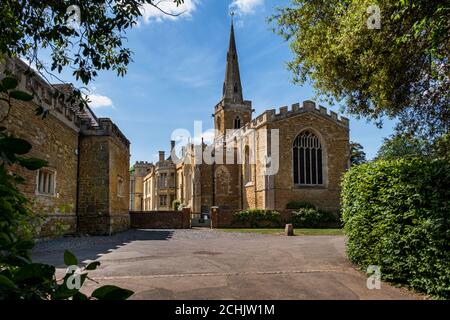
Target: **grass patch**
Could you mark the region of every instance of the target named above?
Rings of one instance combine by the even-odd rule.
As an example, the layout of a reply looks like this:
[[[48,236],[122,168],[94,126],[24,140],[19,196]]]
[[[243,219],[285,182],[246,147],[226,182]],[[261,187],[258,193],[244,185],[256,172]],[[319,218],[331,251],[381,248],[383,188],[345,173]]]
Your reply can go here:
[[[343,229],[294,229],[294,233],[299,236],[306,235],[306,236],[311,235],[343,235]],[[272,235],[280,234],[284,234],[284,229],[260,229],[254,228],[256,229],[215,229],[223,232],[246,233],[271,234]]]

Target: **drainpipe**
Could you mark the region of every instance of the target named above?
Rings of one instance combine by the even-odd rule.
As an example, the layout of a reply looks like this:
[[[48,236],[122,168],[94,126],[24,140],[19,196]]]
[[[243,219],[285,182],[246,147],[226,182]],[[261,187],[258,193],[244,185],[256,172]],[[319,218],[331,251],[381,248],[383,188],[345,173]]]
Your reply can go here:
[[[80,220],[79,207],[80,187],[80,163],[81,143],[81,133],[78,134],[77,153],[77,175],[76,184],[77,182],[76,191],[76,202],[75,206],[76,220],[76,233],[79,234],[80,232]]]

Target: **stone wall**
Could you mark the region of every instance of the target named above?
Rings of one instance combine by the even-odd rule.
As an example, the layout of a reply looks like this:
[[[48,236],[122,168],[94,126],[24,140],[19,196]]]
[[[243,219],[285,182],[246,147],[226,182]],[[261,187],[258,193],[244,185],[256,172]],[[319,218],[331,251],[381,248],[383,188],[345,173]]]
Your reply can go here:
[[[314,113],[304,113],[297,116],[283,119],[272,124],[272,129],[279,129],[280,140],[280,168],[278,173],[275,177],[274,203],[274,208],[278,210],[282,210],[286,208],[286,204],[291,201],[304,201],[311,202],[319,208],[327,211],[338,212],[340,205],[340,182],[343,174],[348,169],[350,152],[349,147],[349,128]],[[322,143],[324,163],[324,186],[298,186],[294,185],[292,168],[293,162],[292,146],[296,136],[305,130],[311,131],[319,137]]]
[[[159,211],[137,212],[130,212],[130,222],[131,228],[138,229],[190,229],[190,209],[185,209],[182,211]]]
[[[79,229],[81,233],[96,234],[110,234],[128,229],[129,223],[128,205],[129,201],[129,142],[114,132],[115,127],[109,119],[99,119],[100,127],[93,129],[83,128],[83,134],[80,139],[79,197]],[[119,193],[119,184],[123,186]]]
[[[7,132],[30,142],[33,147],[29,156],[43,159],[48,162],[48,167],[41,169],[54,177],[54,181],[45,193],[38,190],[39,171],[29,171],[21,167],[11,167],[12,171],[22,176],[26,182],[19,187],[32,204],[34,212],[43,219],[43,224],[35,228],[37,236],[56,236],[79,231],[92,234],[108,234],[129,228],[129,142],[115,124],[109,119],[97,119],[89,108],[81,110],[66,103],[67,92],[72,90],[71,85],[57,85],[51,86],[39,76],[24,75],[28,67],[22,60],[8,58],[0,66],[0,71],[8,70],[18,81],[18,89],[32,93],[34,97],[32,102],[22,102],[13,100],[13,105],[6,120],[1,124],[7,128]],[[35,115],[35,110],[39,106],[49,111],[49,115],[43,119]],[[6,116],[9,106],[0,100],[0,116]],[[56,97],[54,93],[66,94],[66,97]],[[118,180],[124,188],[119,188]]]
[[[76,213],[77,165],[78,132],[76,127],[60,120],[55,112],[51,112],[45,119],[35,116],[36,104],[14,101],[8,117],[1,125],[6,127],[8,132],[31,143],[33,147],[31,151],[27,156],[40,158],[48,161],[48,168],[54,172],[56,181],[54,194],[43,195],[37,192],[37,183],[38,171],[30,171],[20,167],[11,168],[26,180],[25,184],[18,187],[32,203],[33,210],[43,219],[43,225],[36,230],[42,237],[76,232]],[[0,101],[0,110],[3,114],[6,109],[6,105]]]

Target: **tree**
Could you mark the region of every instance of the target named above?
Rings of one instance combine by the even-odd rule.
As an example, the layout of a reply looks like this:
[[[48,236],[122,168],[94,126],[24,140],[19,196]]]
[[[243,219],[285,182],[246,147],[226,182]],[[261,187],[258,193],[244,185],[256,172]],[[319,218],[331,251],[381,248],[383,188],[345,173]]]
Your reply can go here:
[[[399,130],[432,139],[448,132],[450,121],[450,26],[450,0],[387,0],[383,1],[363,0],[330,0],[326,1],[304,0],[293,0],[290,7],[280,8],[269,20],[276,23],[275,30],[289,42],[295,58],[288,65],[294,75],[294,81],[301,84],[311,80],[317,92],[332,103],[343,102],[345,111],[357,116],[367,117],[381,125],[384,117],[399,118]],[[381,24],[380,29],[371,23],[379,18]],[[381,15],[376,16],[378,7]]]
[[[126,31],[136,24],[142,13],[142,8],[144,4],[150,5],[167,14],[174,15],[163,11],[158,5],[162,1],[150,0],[75,0],[71,1],[31,0],[5,0],[0,2],[0,29],[2,33],[0,40],[0,58],[4,56],[19,57],[26,59],[47,82],[49,76],[57,77],[56,73],[61,73],[65,68],[73,70],[73,76],[85,85],[98,75],[99,70],[115,70],[119,76],[123,76],[126,72],[132,54],[131,50],[124,45]],[[52,63],[50,67],[46,66],[40,57],[41,50],[50,51]],[[74,96],[86,106],[87,101],[78,89],[74,88]],[[185,0],[171,0],[178,6]]]
[[[394,134],[389,138],[385,138],[384,141],[377,154],[376,159],[390,160],[400,158],[425,157],[430,156],[430,146],[421,139],[400,134]]]
[[[350,160],[351,164],[354,165],[358,165],[366,162],[366,155],[364,151],[362,150],[364,149],[362,145],[356,142],[350,142],[351,155]]]

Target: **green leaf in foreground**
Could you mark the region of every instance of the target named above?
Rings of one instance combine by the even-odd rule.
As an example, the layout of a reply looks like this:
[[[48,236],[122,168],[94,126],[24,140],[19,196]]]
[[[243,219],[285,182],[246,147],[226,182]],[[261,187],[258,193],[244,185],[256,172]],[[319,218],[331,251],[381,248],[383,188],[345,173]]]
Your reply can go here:
[[[18,84],[18,82],[15,78],[9,77],[5,77],[2,81],[1,83],[3,91],[4,90],[8,90],[16,88]]]
[[[65,250],[64,255],[64,263],[68,266],[74,265],[78,265],[78,261],[77,259],[70,251],[66,250]]]
[[[96,261],[89,263],[86,267],[85,269],[91,271],[96,270],[99,265],[100,267],[100,263],[99,261]]]
[[[21,158],[19,159],[18,160],[19,164],[29,170],[37,170],[48,165],[47,161],[41,159],[33,158]]]
[[[92,297],[96,298],[100,300],[125,300],[129,298],[134,292],[129,290],[120,288],[112,285],[106,285],[97,289],[92,293]]]
[[[33,100],[33,96],[27,93],[22,91],[15,90],[10,92],[10,97],[14,99],[27,102]]]

